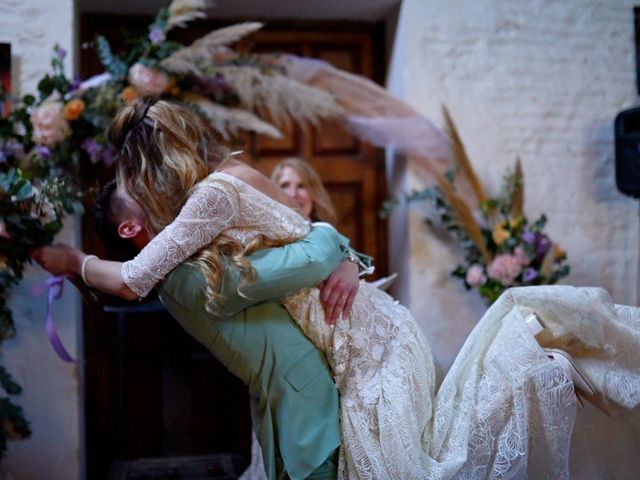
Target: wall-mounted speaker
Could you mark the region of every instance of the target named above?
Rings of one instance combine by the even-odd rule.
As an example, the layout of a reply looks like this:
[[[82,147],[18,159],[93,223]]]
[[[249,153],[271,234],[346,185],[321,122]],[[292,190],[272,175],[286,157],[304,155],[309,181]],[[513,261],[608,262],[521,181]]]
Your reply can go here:
[[[621,112],[617,115],[614,124],[615,133],[616,177],[616,183],[618,188],[621,192],[631,196],[640,198],[640,108],[633,108]]]

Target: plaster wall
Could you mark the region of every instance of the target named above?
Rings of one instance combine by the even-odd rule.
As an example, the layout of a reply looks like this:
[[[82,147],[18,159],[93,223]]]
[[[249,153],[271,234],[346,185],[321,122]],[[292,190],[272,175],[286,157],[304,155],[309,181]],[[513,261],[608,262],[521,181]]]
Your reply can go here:
[[[525,211],[529,219],[547,213],[549,235],[567,251],[572,273],[561,283],[604,286],[617,303],[639,304],[640,212],[638,201],[620,194],[615,187],[613,121],[617,113],[636,104],[633,11],[633,0],[492,0],[481,2],[458,0],[405,0],[401,7],[389,74],[389,88],[439,125],[443,125],[440,107],[444,103],[451,113],[475,169],[490,195],[498,193],[504,172],[520,157],[525,177]],[[397,264],[403,288],[394,290],[400,300],[409,305],[424,330],[444,371],[448,370],[463,341],[487,308],[476,292],[467,292],[460,281],[448,275],[462,257],[461,251],[437,236],[423,223],[420,208],[408,213],[408,235],[404,242],[410,254],[409,261]],[[623,445],[633,443],[634,433],[622,424],[617,431],[598,430],[600,414],[589,407],[578,414],[574,450],[582,460],[571,464],[574,478],[622,478],[639,468]],[[606,451],[611,465],[590,465],[588,451]],[[392,232],[391,246],[402,244],[402,229]],[[419,186],[410,171],[406,177],[406,187]]]
[[[36,296],[31,293],[31,288],[47,277],[37,266],[26,269],[24,282],[13,291],[10,301],[16,325],[17,337],[3,343],[0,361],[23,387],[23,393],[15,398],[24,411],[33,432],[29,439],[22,441],[10,441],[6,456],[2,463],[3,476],[20,480],[61,479],[70,480],[81,478],[82,464],[80,365],[65,363],[57,357],[48,343],[44,327],[46,293]],[[0,0],[0,42],[12,43],[12,79],[13,93],[20,95],[35,92],[38,80],[49,70],[53,47],[56,43],[68,51],[66,64],[70,73],[76,57],[74,50],[75,9],[74,0]],[[63,297],[56,303],[53,312],[59,334],[67,348],[75,358],[80,356],[81,322],[79,298],[68,284]],[[78,245],[78,222],[71,218],[57,240]]]
[[[490,195],[500,190],[503,173],[520,157],[525,177],[525,211],[530,219],[544,213],[549,217],[548,232],[568,253],[572,272],[562,283],[605,286],[616,302],[637,305],[639,297],[640,211],[638,201],[620,194],[615,187],[614,166],[613,120],[618,112],[636,104],[632,0],[600,0],[556,2],[552,0],[518,1],[494,0],[487,2],[405,0],[402,5],[389,76],[389,89],[442,126],[440,107],[444,103],[452,114],[475,169]],[[432,323],[461,323],[471,327],[484,310],[483,303],[448,275],[461,253],[432,235],[423,222],[419,208],[409,214],[411,263],[405,271],[412,280],[407,300],[427,331],[434,333]],[[419,185],[409,171],[406,188]],[[448,368],[450,355],[442,350],[441,359]]]

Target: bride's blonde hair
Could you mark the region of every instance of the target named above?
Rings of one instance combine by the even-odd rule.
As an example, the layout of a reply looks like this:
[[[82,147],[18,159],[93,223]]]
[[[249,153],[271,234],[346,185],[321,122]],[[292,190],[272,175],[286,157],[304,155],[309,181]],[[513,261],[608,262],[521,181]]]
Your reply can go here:
[[[190,108],[173,102],[151,98],[133,100],[121,108],[116,115],[108,131],[109,140],[119,153],[116,175],[117,181],[145,211],[149,229],[157,234],[175,219],[195,186],[229,158],[228,151],[217,142],[215,134],[208,123]],[[234,265],[243,272],[246,281],[253,279],[254,272],[246,257],[249,251],[259,248],[263,243],[258,239],[245,249],[239,242],[221,233],[211,244],[204,247],[190,259],[203,273],[207,282],[206,292],[211,302],[218,297],[218,288],[223,268],[221,255],[228,256]]]

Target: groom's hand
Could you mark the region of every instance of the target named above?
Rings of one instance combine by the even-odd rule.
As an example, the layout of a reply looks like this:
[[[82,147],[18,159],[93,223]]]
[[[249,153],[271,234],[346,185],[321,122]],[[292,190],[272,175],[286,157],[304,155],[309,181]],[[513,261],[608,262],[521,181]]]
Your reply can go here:
[[[332,325],[341,317],[345,318],[349,316],[359,285],[359,271],[358,267],[354,262],[348,261],[343,261],[338,267],[327,279],[320,287],[320,296],[325,312],[325,320],[327,324]]]

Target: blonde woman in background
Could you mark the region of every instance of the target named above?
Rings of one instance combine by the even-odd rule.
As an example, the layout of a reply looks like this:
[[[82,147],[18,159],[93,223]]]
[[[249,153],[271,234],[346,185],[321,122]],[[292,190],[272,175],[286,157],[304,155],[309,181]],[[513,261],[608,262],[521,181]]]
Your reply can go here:
[[[283,189],[294,201],[298,205],[300,214],[314,222],[321,221],[336,225],[337,218],[336,212],[328,193],[316,171],[304,160],[296,157],[292,157],[283,160],[277,164],[271,175],[271,179]]]

